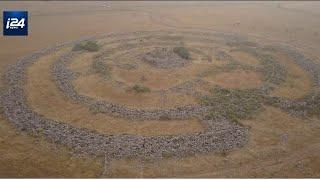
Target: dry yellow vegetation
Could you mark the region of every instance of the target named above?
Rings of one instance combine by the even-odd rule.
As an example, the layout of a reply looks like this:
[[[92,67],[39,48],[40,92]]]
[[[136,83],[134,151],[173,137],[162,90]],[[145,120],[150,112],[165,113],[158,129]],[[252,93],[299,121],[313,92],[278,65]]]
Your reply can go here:
[[[179,159],[171,158],[155,162],[151,162],[132,159],[126,159],[113,162],[109,175],[116,177],[211,177],[318,177],[320,174],[320,169],[317,165],[320,161],[318,154],[320,148],[318,127],[319,128],[318,120],[314,121],[306,121],[292,117],[285,113],[275,108],[269,107],[265,107],[265,111],[251,119],[241,122],[245,125],[250,127],[250,142],[245,148],[233,150],[233,151],[220,154],[204,155],[200,155]]]
[[[232,3],[218,2],[108,2],[111,8],[104,6],[105,2],[0,2],[0,9],[25,9],[29,10],[32,27],[27,38],[0,36],[0,70],[2,74],[6,67],[31,52],[58,43],[104,33],[164,29],[184,28],[207,29],[238,33],[259,39],[267,39],[271,41],[288,43],[315,57],[320,57],[320,34],[319,11],[320,3],[316,2],[295,3],[291,2],[268,2],[260,3],[236,2]],[[305,119],[295,118],[275,108],[265,106],[265,110],[253,118],[242,121],[244,125],[250,127],[250,139],[247,147],[220,154],[204,154],[178,159],[170,158],[155,162],[146,160],[126,159],[113,161],[104,176],[119,177],[291,177],[320,177],[320,145],[319,118]],[[80,127],[92,129],[105,134],[121,134],[156,135],[198,132],[203,130],[201,122],[196,119],[181,121],[152,121],[130,122],[124,119],[110,117],[103,114],[94,114],[87,108],[72,101],[59,92],[50,75],[50,66],[63,51],[46,57],[29,68],[27,73],[28,81],[25,87],[28,94],[28,103],[36,111],[44,116]],[[104,171],[103,159],[86,155],[76,156],[72,150],[46,141],[40,137],[34,137],[20,132],[15,128],[1,114],[0,122],[0,177],[101,177]],[[150,99],[149,95],[132,95],[131,101],[123,100],[123,94],[116,91],[113,95],[101,78],[94,76],[87,76],[73,81],[78,91],[90,96],[110,100],[118,101],[129,105],[136,104],[142,107],[149,107],[157,102],[159,107],[170,107],[195,102],[191,97],[178,97],[174,94],[168,98],[172,102],[162,105],[159,98],[148,102],[140,102],[141,96],[145,99]],[[288,76],[285,83],[271,94],[288,98],[298,98],[303,96],[312,88],[311,80],[308,74],[283,55],[279,54],[277,60],[288,69]],[[133,82],[138,81],[141,76],[147,74],[150,80],[144,83],[154,89],[168,87],[180,80],[172,77],[179,75],[187,79],[198,69],[205,68],[208,64],[200,64],[180,72],[165,72],[168,76],[159,78],[157,72],[146,69],[129,73],[125,71],[117,71],[117,78],[124,81]],[[256,73],[238,71],[225,73],[209,78],[212,82],[225,87],[236,88],[258,87],[261,83],[261,75]],[[75,72],[86,72],[91,63],[90,58],[95,55],[89,53],[75,60],[70,66]],[[256,59],[245,53],[233,53],[238,60],[250,64],[257,64]],[[1,87],[6,87],[5,83],[1,81]]]
[[[275,90],[272,94],[272,95],[295,99],[296,98],[300,98],[307,94],[311,89],[312,87],[312,81],[310,75],[293,62],[286,55],[282,54],[278,54],[278,59],[277,59],[283,66],[287,68],[288,73],[287,77],[285,81],[281,87]]]
[[[77,127],[83,127],[97,131],[106,134],[124,134],[122,133],[131,134],[149,135],[170,134],[176,134],[192,132],[198,132],[202,130],[202,125],[200,121],[196,119],[163,121],[152,120],[142,121],[130,121],[123,119],[115,118],[102,114],[96,114],[83,105],[76,104],[69,99],[60,92],[53,81],[50,72],[50,65],[65,51],[63,50],[53,55],[49,55],[44,57],[28,69],[28,80],[25,88],[28,95],[28,101],[31,107],[37,112],[49,118],[69,123]]]

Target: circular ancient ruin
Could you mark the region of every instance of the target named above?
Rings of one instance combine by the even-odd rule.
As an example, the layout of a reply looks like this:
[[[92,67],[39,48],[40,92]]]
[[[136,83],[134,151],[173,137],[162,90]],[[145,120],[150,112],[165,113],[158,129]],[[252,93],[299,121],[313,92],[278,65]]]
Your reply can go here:
[[[249,129],[241,124],[241,120],[249,117],[260,112],[266,105],[278,107],[294,116],[319,116],[319,107],[320,65],[296,50],[282,44],[262,44],[239,35],[215,32],[201,31],[147,31],[116,34],[112,33],[82,40],[60,44],[34,53],[22,59],[8,69],[4,77],[10,87],[1,95],[1,103],[4,108],[4,113],[9,121],[22,131],[42,136],[48,140],[74,149],[80,152],[96,155],[103,155],[110,159],[118,159],[126,157],[161,158],[169,156],[176,157],[181,157],[199,153],[221,152],[245,146],[249,138]],[[116,119],[120,118],[126,121],[160,121],[164,122],[177,121],[184,121],[191,118],[199,120],[203,127],[203,131],[176,134],[152,135],[102,133],[94,129],[74,126],[66,122],[48,117],[36,111],[30,105],[29,96],[25,86],[31,81],[28,75],[29,68],[42,61],[43,56],[57,56],[49,64],[47,69],[52,81],[59,92],[67,100],[89,110],[94,115],[105,115]],[[288,74],[287,69],[277,59],[276,53],[286,54],[297,65],[309,74],[313,80],[312,90],[302,97],[294,99],[274,95],[273,92],[283,84]],[[224,77],[225,73],[231,73],[239,78],[240,87],[236,83],[219,81],[218,77]],[[253,58],[252,62],[243,60],[239,54],[246,54],[246,58]],[[260,81],[250,83],[250,78],[260,77]]]

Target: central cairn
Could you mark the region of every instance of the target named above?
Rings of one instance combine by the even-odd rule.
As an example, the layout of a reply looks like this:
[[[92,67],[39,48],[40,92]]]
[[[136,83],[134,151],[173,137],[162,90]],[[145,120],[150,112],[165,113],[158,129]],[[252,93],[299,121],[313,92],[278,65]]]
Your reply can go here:
[[[187,49],[183,47],[176,47],[172,48],[164,47],[157,47],[152,51],[145,54],[143,58],[146,62],[158,68],[177,68],[182,67],[189,63],[190,61],[190,55]]]
[[[99,51],[95,43],[84,43],[79,46],[80,41],[62,44],[36,52],[22,59],[10,68],[5,75],[9,88],[1,97],[1,102],[6,116],[18,129],[29,133],[43,136],[49,140],[72,148],[80,152],[88,153],[99,156],[104,155],[110,160],[131,157],[158,159],[169,156],[182,157],[199,153],[221,152],[245,146],[248,141],[248,128],[241,125],[240,120],[247,118],[261,110],[264,104],[279,107],[293,115],[304,116],[318,115],[319,95],[315,92],[310,93],[307,97],[296,100],[290,100],[278,97],[272,97],[268,94],[283,82],[286,75],[286,69],[279,64],[274,58],[265,52],[272,52],[276,49],[291,56],[297,65],[311,73],[316,87],[320,87],[320,66],[301,54],[286,47],[276,45],[271,48],[250,42],[244,37],[222,33],[202,32],[184,32],[152,31],[121,34],[109,34],[90,39],[90,41],[102,41],[110,46],[94,57],[92,67],[98,67],[100,71],[93,71],[107,76],[106,81],[118,88],[128,88],[126,83],[113,77],[115,68],[126,68],[128,71],[138,69],[141,61],[149,65],[148,68],[158,68],[162,70],[175,70],[191,65],[195,60],[208,66],[212,63],[212,56],[218,61],[225,61],[226,63],[218,69],[213,70],[209,68],[205,71],[197,74],[193,79],[189,79],[166,89],[142,91],[146,93],[163,94],[174,92],[188,95],[196,98],[198,103],[170,108],[133,108],[122,104],[96,98],[79,93],[74,86],[74,80],[78,77],[93,72],[80,73],[73,71],[68,67],[74,56],[89,51]],[[202,132],[172,135],[143,136],[131,134],[116,135],[99,133],[93,130],[78,128],[58,120],[45,117],[32,110],[27,101],[24,85],[27,81],[26,72],[28,68],[41,59],[40,57],[75,46],[74,51],[68,51],[51,65],[51,74],[59,90],[67,97],[77,103],[94,110],[98,113],[104,113],[111,116],[124,118],[129,121],[144,120],[182,120],[192,117],[200,119],[204,128]],[[262,86],[257,88],[244,90],[219,87],[211,84],[203,78],[209,74],[213,75],[223,72],[231,71],[237,69],[262,73],[264,77]],[[259,60],[259,65],[254,66],[243,64],[227,55],[227,48],[236,51],[244,51],[253,55]],[[226,48],[222,49],[216,48],[213,54],[205,52],[212,47],[213,42]],[[197,87],[211,87],[207,93],[202,93]],[[128,60],[120,61],[124,54],[130,54]],[[182,39],[189,44],[185,46],[181,46]],[[136,49],[144,49],[143,53],[134,51]],[[204,51],[197,44],[207,47]]]

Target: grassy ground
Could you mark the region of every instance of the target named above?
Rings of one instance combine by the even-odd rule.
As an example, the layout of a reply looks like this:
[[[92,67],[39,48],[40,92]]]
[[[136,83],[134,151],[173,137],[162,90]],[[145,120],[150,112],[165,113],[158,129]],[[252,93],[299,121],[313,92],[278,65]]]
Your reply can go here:
[[[79,157],[72,155],[72,151],[66,148],[55,145],[57,144],[48,143],[43,139],[35,137],[31,137],[27,134],[19,133],[1,116],[0,137],[0,151],[1,155],[0,162],[2,164],[0,167],[0,177],[96,177],[101,175],[103,171],[103,167],[100,159],[86,156],[82,157]]]
[[[170,177],[174,176],[191,177],[318,177],[320,174],[320,170],[317,165],[320,160],[318,153],[320,149],[318,127],[317,122],[306,122],[300,119],[294,118],[286,114],[275,108],[269,107],[265,107],[265,111],[260,114],[242,122],[246,126],[250,126],[250,141],[247,147],[222,154],[203,155],[199,155],[182,159],[169,159],[156,162],[142,162],[132,159],[120,160],[112,163],[111,171],[111,175],[115,177]]]
[[[66,51],[60,51],[62,52],[57,52],[55,56],[46,56],[41,60],[28,69],[28,81],[26,85],[26,89],[30,106],[37,112],[47,117],[69,123],[78,127],[84,127],[98,131],[107,134],[121,134],[125,133],[130,134],[153,135],[162,134],[175,134],[191,132],[197,132],[202,130],[202,126],[198,119],[192,119],[184,121],[177,120],[168,122],[160,121],[128,121],[124,119],[120,119],[107,116],[103,114],[95,114],[86,107],[78,104],[73,103],[70,99],[68,99],[58,90],[53,81],[50,72],[50,66],[56,59],[60,55]],[[86,81],[93,83],[96,81]]]
[[[280,54],[277,56],[280,63],[284,65],[288,70],[288,75],[286,80],[284,84],[278,89],[272,93],[272,95],[284,97],[293,99],[298,98],[300,98],[304,96],[311,90],[312,86],[312,81],[310,80],[310,76],[308,73],[304,71],[291,61],[290,60],[286,55]]]
[[[281,7],[276,2],[256,3],[234,3],[226,5],[222,2],[199,4],[183,2],[183,6],[177,2],[168,3],[156,2],[130,2],[126,3],[110,2],[111,8],[107,9],[102,2],[82,2],[78,3],[68,2],[0,2],[1,9],[25,9],[29,11],[32,24],[29,37],[24,38],[0,36],[0,70],[4,73],[4,68],[13,63],[19,58],[38,49],[49,46],[55,43],[78,39],[84,36],[90,36],[107,32],[116,32],[184,27],[214,28],[223,31],[233,31],[251,36],[266,37],[278,41],[286,41],[303,49],[306,53],[319,57],[320,36],[316,34],[320,29],[318,21],[319,3],[314,2],[305,4],[281,2]],[[276,108],[266,107],[264,112],[250,119],[241,122],[245,125],[251,127],[249,145],[242,149],[223,154],[201,155],[180,159],[169,159],[157,162],[144,162],[134,159],[127,159],[112,162],[109,175],[115,177],[157,177],[161,176],[174,177],[320,177],[319,119],[313,118],[307,120],[294,118]],[[96,177],[101,175],[103,171],[101,160],[87,156],[81,158],[72,156],[70,150],[18,132],[5,118],[0,116],[0,164],[6,164],[0,167],[0,177]],[[28,85],[30,96],[29,102],[35,109],[49,117],[59,118],[76,126],[83,126],[109,133],[129,133],[149,135],[193,132],[202,130],[201,124],[196,120],[180,122],[160,122],[156,121],[133,123],[100,115],[94,116],[82,107],[67,101],[55,89],[50,77],[46,75],[48,63],[35,65],[29,75],[35,79],[34,86]],[[303,96],[308,89],[310,80],[307,74],[297,69],[284,60],[278,62],[283,62],[289,69],[289,75],[284,86],[275,92],[277,95],[295,98]],[[258,78],[250,81],[254,84],[260,82]],[[286,59],[282,56],[279,60]],[[154,83],[154,87],[160,86]],[[124,75],[120,77],[131,77]]]

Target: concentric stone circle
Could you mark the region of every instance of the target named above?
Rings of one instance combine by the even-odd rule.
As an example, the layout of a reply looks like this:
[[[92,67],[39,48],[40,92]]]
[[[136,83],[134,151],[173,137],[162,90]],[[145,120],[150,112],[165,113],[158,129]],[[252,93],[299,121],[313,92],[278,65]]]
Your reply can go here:
[[[168,109],[143,109],[131,108],[115,103],[103,101],[80,94],[74,88],[72,81],[75,78],[76,74],[70,70],[67,66],[72,59],[74,52],[71,52],[64,55],[52,65],[52,74],[60,90],[75,101],[80,103],[85,104],[93,109],[97,109],[99,112],[130,119],[141,119],[145,120],[150,119],[161,119],[161,117],[165,117],[169,119],[183,119],[196,116],[196,117],[203,116],[209,109],[209,108],[200,104],[194,104]],[[230,35],[230,36],[218,34],[189,32],[178,34],[175,32],[164,31],[146,32],[136,38],[127,38],[111,41],[106,43],[122,43],[117,48],[107,49],[99,55],[97,61],[103,62],[107,55],[124,51],[125,52],[138,48],[153,46],[157,48],[166,47],[169,45],[174,46],[180,45],[182,40],[185,42],[199,42],[204,46],[212,46],[213,43],[225,44],[227,46],[238,45],[235,43],[245,42],[247,44],[248,40],[244,38]],[[199,93],[193,91],[192,87],[195,86],[208,83],[203,81],[200,74],[199,77],[182,83],[168,89],[159,92],[172,91],[177,91],[197,96],[199,96]],[[239,65],[231,57],[227,56],[223,50],[218,49],[216,54],[220,60],[228,60],[234,62],[236,66]],[[266,91],[270,91],[274,86],[279,85],[279,82],[267,82],[260,88]],[[282,70],[279,64],[274,61],[273,68]],[[195,53],[205,56],[204,52],[194,48]],[[284,73],[280,72],[279,78],[283,78]],[[268,72],[262,72],[268,76],[273,76]],[[268,79],[275,81],[282,81],[280,80],[274,80],[274,76]],[[159,40],[155,42],[150,40],[153,38]],[[136,42],[130,43],[131,39],[138,41]],[[244,68],[251,69],[254,67],[249,66]],[[258,56],[261,54],[256,54],[254,55]],[[142,60],[145,57],[141,57]]]
[[[69,97],[79,103],[92,107],[97,107],[104,113],[121,116],[130,119],[160,119],[161,116],[167,116],[171,119],[182,119],[196,115],[202,119],[206,127],[203,132],[180,135],[149,136],[127,135],[106,135],[87,129],[74,127],[66,123],[62,123],[42,116],[31,109],[28,105],[23,84],[27,81],[26,73],[26,69],[38,60],[42,56],[52,53],[60,49],[74,45],[78,41],[69,43],[60,44],[53,47],[41,50],[30,55],[20,60],[6,71],[5,78],[9,85],[8,89],[1,97],[1,103],[4,109],[4,113],[8,119],[19,129],[29,133],[40,134],[52,141],[74,148],[78,151],[98,155],[105,155],[109,158],[140,157],[162,158],[167,154],[178,157],[184,156],[196,153],[205,153],[228,150],[234,148],[244,146],[248,140],[248,129],[237,123],[224,118],[216,119],[205,118],[205,114],[212,108],[206,105],[192,105],[170,109],[131,109],[121,105],[99,100],[77,93],[72,85],[72,81],[76,74],[70,70],[67,66],[68,61],[73,57],[73,51],[62,56],[52,66],[52,74],[59,89]],[[255,49],[259,51],[267,48],[257,44],[251,43],[245,38],[238,36],[223,33],[193,32],[182,32],[181,35],[189,34],[189,39],[208,43],[217,42],[233,47],[245,44],[243,48],[249,48],[249,51]],[[290,55],[297,64],[312,75],[315,86],[320,86],[320,66],[300,53],[284,46],[274,45],[272,48],[285,52]],[[285,72],[279,64],[272,64],[274,61],[262,58],[262,62],[273,68],[278,68],[275,73],[269,74],[265,72],[267,77],[265,83],[259,90],[266,95],[281,82]],[[144,38],[136,38],[142,42],[154,37],[155,31],[151,32],[137,32],[118,35],[112,34],[89,38],[93,40],[98,40],[102,38],[115,38],[114,42],[128,41],[128,37],[142,35]],[[304,112],[299,113],[289,108],[291,104],[303,104],[305,100],[301,100],[293,101],[277,98],[276,105],[295,114],[303,114]],[[132,48],[136,46],[124,43],[122,47],[107,50],[99,55],[96,60],[103,60],[103,54],[119,51],[119,49]],[[202,80],[195,80],[190,82],[186,82],[180,86],[172,87],[171,90],[189,90],[183,87],[191,84],[187,83],[198,83]],[[220,49],[218,54],[220,60],[230,60],[229,56]],[[181,39],[186,40],[184,36],[175,36],[169,35],[161,38],[173,38],[174,42]],[[263,71],[263,69],[258,69],[241,65],[242,68],[257,71]],[[165,42],[156,46],[166,46],[169,44]],[[161,33],[168,34],[176,32],[161,31]],[[148,43],[139,43],[142,47],[147,46]],[[240,65],[236,63],[231,65],[237,67]],[[310,101],[306,100],[307,106]],[[259,57],[262,54],[255,54]],[[200,50],[199,54],[203,54]],[[207,37],[214,37],[215,39]]]

